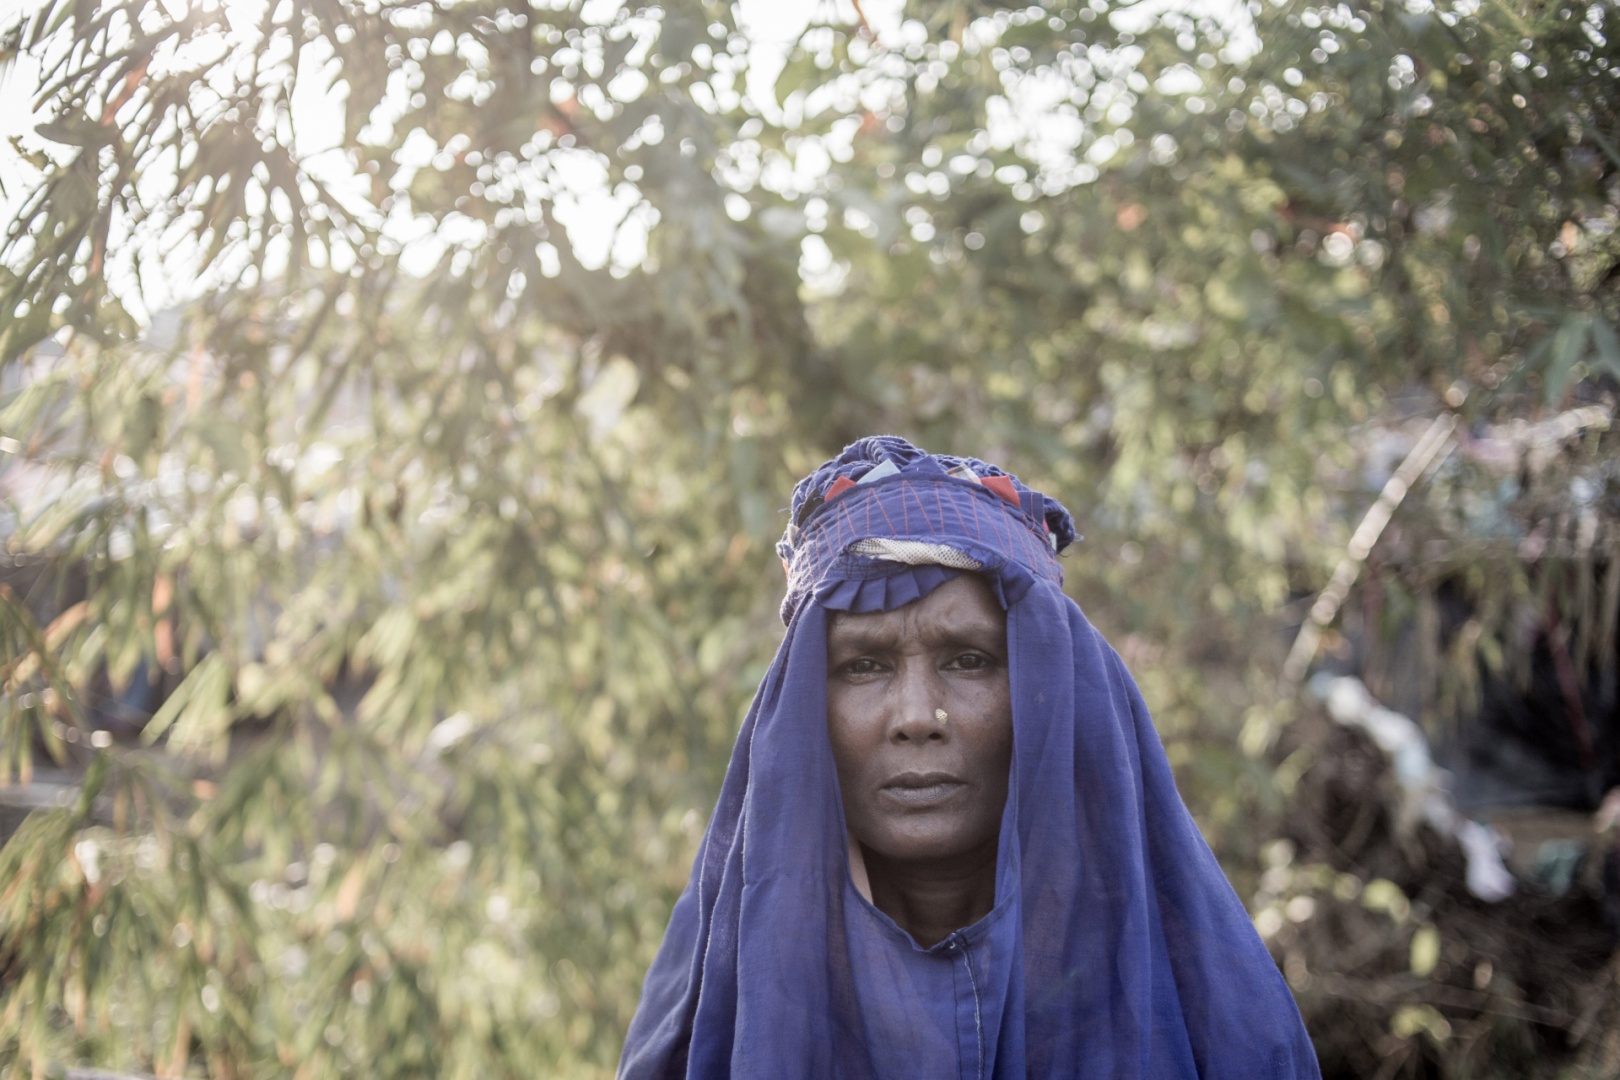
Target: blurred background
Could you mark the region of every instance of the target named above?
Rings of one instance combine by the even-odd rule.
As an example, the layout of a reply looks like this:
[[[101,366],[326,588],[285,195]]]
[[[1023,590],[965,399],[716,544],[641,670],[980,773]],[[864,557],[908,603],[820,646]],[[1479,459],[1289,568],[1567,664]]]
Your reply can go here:
[[[792,482],[856,436],[882,431],[999,462],[1072,508],[1086,539],[1067,556],[1068,590],[1122,653],[1146,695],[1189,804],[1299,999],[1329,1078],[1620,1077],[1620,645],[1620,456],[1613,424],[1620,368],[1620,22],[1607,0],[1249,0],[826,2],[395,0],[21,0],[3,8],[0,175],[0,961],[0,1077],[64,1076],[87,1066],[160,1077],[606,1077],[708,816],[742,712],[779,639],[777,540]]]

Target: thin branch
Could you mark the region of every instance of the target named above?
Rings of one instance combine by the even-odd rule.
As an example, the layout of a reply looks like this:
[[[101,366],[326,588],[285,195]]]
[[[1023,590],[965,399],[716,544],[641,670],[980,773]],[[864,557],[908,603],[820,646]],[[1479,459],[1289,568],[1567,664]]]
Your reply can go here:
[[[1564,699],[1566,714],[1579,754],[1583,773],[1592,774],[1596,769],[1596,758],[1592,732],[1584,710],[1579,681],[1571,656],[1566,633],[1554,602],[1550,602],[1544,618],[1544,630],[1560,690]]]
[[[1366,513],[1357,528],[1327,587],[1319,594],[1297,636],[1283,666],[1278,693],[1285,700],[1294,696],[1305,673],[1316,654],[1324,629],[1332,622],[1371,551],[1407,494],[1432,463],[1448,454],[1452,446],[1451,435],[1458,421],[1454,413],[1445,413],[1434,420],[1384,486],[1378,499]]]
[[[876,37],[861,4],[861,0],[850,0],[855,12],[862,32],[869,40],[875,41]]]

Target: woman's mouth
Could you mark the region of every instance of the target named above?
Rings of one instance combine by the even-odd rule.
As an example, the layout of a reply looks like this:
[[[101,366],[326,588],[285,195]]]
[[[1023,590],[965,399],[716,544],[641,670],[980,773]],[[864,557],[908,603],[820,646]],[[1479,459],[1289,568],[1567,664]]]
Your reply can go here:
[[[947,801],[967,788],[967,784],[953,775],[939,772],[925,773],[906,772],[890,779],[880,790],[885,797],[907,808],[916,809],[928,808]]]

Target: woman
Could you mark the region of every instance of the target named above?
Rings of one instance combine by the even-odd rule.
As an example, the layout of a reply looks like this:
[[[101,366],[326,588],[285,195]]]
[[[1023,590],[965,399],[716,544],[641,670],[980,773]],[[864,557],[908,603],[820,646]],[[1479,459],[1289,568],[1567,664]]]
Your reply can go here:
[[[1319,1076],[1313,1052],[1289,992],[1180,800],[1153,725],[1123,664],[1061,590],[1059,555],[1075,537],[1067,510],[979,460],[930,455],[895,437],[863,438],[797,486],[781,553],[788,573],[785,639],[744,724],[695,869],[648,976],[620,1067],[620,1078],[1047,1078],[1291,1080]]]

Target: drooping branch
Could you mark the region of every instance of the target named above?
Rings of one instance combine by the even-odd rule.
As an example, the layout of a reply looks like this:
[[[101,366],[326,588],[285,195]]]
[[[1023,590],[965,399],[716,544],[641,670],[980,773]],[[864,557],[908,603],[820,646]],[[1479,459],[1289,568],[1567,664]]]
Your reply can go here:
[[[1297,635],[1283,666],[1279,689],[1282,698],[1291,700],[1315,655],[1325,628],[1333,621],[1367,558],[1411,488],[1433,463],[1447,455],[1453,445],[1451,437],[1457,423],[1456,414],[1446,413],[1436,418],[1411,449],[1399,467],[1385,484],[1378,499],[1362,518],[1328,584],[1318,596]]]

